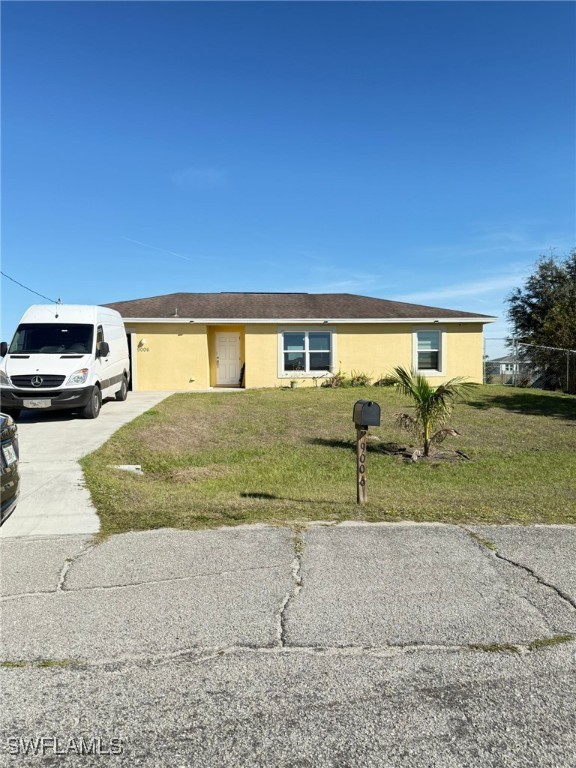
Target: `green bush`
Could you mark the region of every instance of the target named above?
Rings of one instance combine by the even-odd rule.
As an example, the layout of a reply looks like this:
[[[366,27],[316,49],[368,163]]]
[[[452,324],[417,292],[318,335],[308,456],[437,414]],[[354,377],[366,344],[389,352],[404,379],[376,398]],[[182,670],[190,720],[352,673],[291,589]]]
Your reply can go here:
[[[339,370],[330,377],[324,380],[321,386],[326,388],[330,388],[345,387],[350,386],[350,382],[345,373]]]
[[[349,383],[350,387],[356,387],[369,386],[371,382],[371,377],[366,373],[352,370]]]

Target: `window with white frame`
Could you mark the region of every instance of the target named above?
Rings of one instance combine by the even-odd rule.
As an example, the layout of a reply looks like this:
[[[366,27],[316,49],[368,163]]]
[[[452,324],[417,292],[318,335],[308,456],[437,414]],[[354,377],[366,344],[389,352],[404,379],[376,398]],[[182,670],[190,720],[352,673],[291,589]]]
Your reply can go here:
[[[318,375],[330,371],[333,351],[332,331],[317,331],[291,330],[280,332],[280,373],[286,375]]]
[[[421,329],[414,332],[415,350],[415,358],[414,363],[417,370],[425,374],[438,374],[443,372],[444,365],[443,358],[443,333],[442,329]]]

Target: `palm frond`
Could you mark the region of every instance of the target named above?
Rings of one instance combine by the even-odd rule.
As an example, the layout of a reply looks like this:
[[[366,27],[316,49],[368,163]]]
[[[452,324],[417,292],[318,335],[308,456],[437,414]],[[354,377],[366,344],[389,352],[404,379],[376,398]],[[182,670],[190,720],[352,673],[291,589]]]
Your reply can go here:
[[[411,415],[406,413],[395,414],[395,423],[400,429],[418,436],[421,434],[421,426],[419,421]]]
[[[395,367],[393,373],[387,378],[396,385],[400,393],[409,397],[417,401],[421,400],[426,397],[430,389],[430,386],[425,378],[419,374],[409,371],[402,367]]]
[[[479,386],[476,383],[467,381],[464,377],[455,377],[441,385],[435,390],[435,394],[443,399],[464,400]]]
[[[458,431],[451,427],[447,427],[437,431],[430,439],[430,444],[439,444],[445,440],[448,436],[456,437],[460,435]]]

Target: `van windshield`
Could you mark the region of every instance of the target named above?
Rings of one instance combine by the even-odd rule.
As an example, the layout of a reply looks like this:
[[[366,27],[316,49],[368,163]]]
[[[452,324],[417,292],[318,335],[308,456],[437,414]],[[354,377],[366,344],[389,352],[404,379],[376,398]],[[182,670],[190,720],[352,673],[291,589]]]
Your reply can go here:
[[[80,354],[91,353],[94,329],[92,325],[86,324],[35,324],[31,323],[19,325],[9,348],[9,354],[27,353],[54,354]]]

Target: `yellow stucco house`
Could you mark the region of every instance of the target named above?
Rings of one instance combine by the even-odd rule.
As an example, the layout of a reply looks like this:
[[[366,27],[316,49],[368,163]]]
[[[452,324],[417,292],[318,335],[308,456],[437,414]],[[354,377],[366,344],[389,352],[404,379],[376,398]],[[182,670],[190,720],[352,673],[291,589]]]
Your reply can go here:
[[[336,371],[368,373],[375,380],[399,365],[421,371],[436,385],[454,376],[464,376],[473,381],[482,382],[483,324],[494,321],[496,317],[347,294],[271,293],[177,293],[108,304],[122,314],[129,339],[132,363],[132,388],[136,390],[203,390],[215,387],[238,387],[255,388],[284,386],[296,378],[300,385],[316,385]]]

